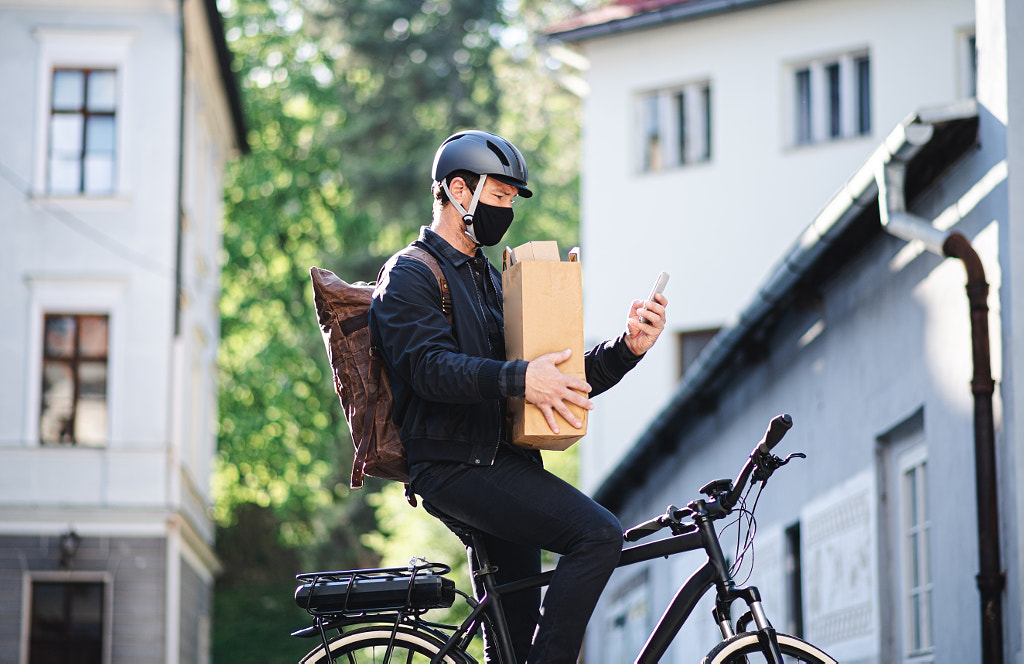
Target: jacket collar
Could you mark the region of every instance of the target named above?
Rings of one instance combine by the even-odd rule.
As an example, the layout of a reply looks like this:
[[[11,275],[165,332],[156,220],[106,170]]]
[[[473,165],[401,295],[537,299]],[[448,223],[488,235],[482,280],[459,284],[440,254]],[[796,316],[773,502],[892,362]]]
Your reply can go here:
[[[472,258],[451,246],[446,240],[427,226],[422,226],[418,239],[457,268]],[[478,247],[476,255],[480,256],[484,255]]]

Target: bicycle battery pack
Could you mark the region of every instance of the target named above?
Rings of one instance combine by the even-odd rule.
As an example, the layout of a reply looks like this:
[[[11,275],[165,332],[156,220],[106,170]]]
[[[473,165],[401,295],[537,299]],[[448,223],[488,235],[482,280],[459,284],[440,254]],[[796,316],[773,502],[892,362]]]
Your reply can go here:
[[[455,582],[449,578],[434,574],[395,574],[393,570],[365,570],[310,578],[295,589],[295,600],[298,606],[312,613],[356,613],[380,611],[408,610],[419,611],[436,608],[446,608],[452,606],[455,596]]]

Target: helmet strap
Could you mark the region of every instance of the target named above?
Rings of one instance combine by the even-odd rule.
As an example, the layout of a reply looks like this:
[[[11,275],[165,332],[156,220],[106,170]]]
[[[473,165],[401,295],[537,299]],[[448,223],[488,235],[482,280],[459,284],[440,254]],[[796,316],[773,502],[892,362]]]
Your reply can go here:
[[[442,180],[441,185],[447,195],[449,200],[461,215],[466,226],[466,231],[469,236],[475,243],[479,244],[472,229],[473,219],[483,188],[488,176],[485,174],[481,174],[468,210],[461,205],[452,195],[445,180]]]

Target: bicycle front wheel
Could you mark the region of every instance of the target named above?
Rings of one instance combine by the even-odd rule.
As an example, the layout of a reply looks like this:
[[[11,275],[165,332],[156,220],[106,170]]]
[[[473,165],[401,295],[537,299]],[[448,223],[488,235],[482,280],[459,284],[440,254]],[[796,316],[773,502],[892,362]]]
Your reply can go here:
[[[380,625],[362,628],[338,635],[329,641],[331,659],[327,657],[322,643],[301,660],[299,664],[328,664],[332,659],[338,664],[428,664],[444,643],[430,634],[402,627],[393,635],[391,626]],[[475,664],[475,660],[460,651],[448,653],[442,661],[446,664]]]
[[[747,632],[733,636],[717,645],[702,661],[703,664],[760,664],[768,661],[762,651],[756,632]],[[796,637],[780,633],[776,636],[786,664],[837,664],[836,660],[818,648]]]

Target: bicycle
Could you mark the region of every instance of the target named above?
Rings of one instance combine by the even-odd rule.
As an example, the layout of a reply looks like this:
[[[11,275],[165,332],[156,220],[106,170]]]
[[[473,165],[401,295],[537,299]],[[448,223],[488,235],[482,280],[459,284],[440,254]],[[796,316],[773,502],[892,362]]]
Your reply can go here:
[[[473,539],[471,549],[474,595],[460,591],[446,575],[451,569],[446,565],[414,559],[407,568],[385,568],[297,574],[296,602],[313,617],[313,625],[292,633],[299,637],[320,637],[320,643],[301,660],[301,664],[382,662],[476,664],[465,649],[486,621],[503,663],[515,662],[500,599],[505,594],[548,585],[553,571],[499,585],[495,583],[486,551]],[[659,661],[701,598],[714,586],[717,598],[712,613],[723,639],[701,660],[705,664],[737,664],[745,662],[835,664],[836,660],[815,646],[796,637],[777,632],[765,614],[757,587],[737,585],[734,577],[753,542],[753,508],[746,510],[746,497],[757,482],[761,484],[757,497],[775,471],[795,458],[806,458],[802,453],[792,453],[782,460],[771,452],[793,424],[789,414],[775,417],[734,480],[713,480],[698,490],[705,498],[694,499],[681,509],[670,505],[665,513],[625,530],[624,540],[632,543],[668,527],[672,535],[654,541],[624,548],[618,566],[622,567],[703,548],[708,558],[679,588],[634,661],[638,664],[652,664]],[[737,511],[748,520],[747,539],[737,545],[736,563],[729,565],[714,524]],[[470,608],[469,616],[457,626],[427,620],[425,614],[433,609],[451,607],[460,595]],[[732,605],[740,599],[748,608],[733,624]]]

